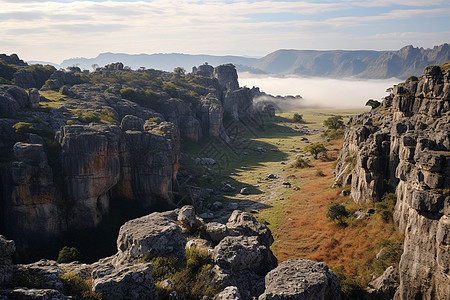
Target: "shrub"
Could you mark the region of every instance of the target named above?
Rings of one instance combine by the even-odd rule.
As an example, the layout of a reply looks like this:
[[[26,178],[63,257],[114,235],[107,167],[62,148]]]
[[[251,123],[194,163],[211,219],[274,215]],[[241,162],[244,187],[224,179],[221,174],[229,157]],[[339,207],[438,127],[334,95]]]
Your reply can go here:
[[[376,100],[370,99],[366,102],[365,106],[369,106],[373,109],[374,109],[380,106],[381,104],[382,103]]]
[[[80,254],[78,250],[74,247],[70,247],[64,246],[60,251],[58,255],[57,262],[60,263],[68,263],[74,261],[76,261],[80,259]]]
[[[114,125],[118,125],[119,122],[117,118],[114,114],[114,113],[110,111],[107,109],[101,109],[98,114],[98,116],[101,122]]]
[[[100,122],[100,116],[96,113],[92,111],[87,111],[89,112],[82,113],[80,117],[79,115],[79,121],[83,123]]]
[[[375,212],[379,214],[385,222],[389,222],[392,218],[395,206],[395,203],[397,199],[397,197],[395,193],[386,193],[382,198],[381,202],[376,202],[374,206],[375,206]]]
[[[344,126],[343,119],[343,117],[339,115],[335,116],[334,116],[327,118],[329,119],[324,120],[323,125],[329,129],[334,129],[334,130],[345,127]]]
[[[297,168],[304,168],[311,167],[310,162],[310,161],[301,157],[297,157],[293,164],[292,163],[292,167]]]
[[[314,157],[314,159],[317,159],[319,153],[326,153],[327,150],[325,146],[321,143],[317,143],[315,144],[307,145],[303,150],[307,152],[310,152]]]
[[[148,121],[151,122],[159,122],[160,121],[159,117],[151,117],[153,118],[149,118]]]
[[[66,126],[67,125],[69,126],[74,125],[74,121],[72,120],[67,120],[66,122]]]
[[[411,76],[407,78],[406,81],[406,82],[413,81],[418,81],[419,80],[418,77],[414,76]]]
[[[303,115],[296,113],[294,113],[293,118],[293,122],[300,123],[304,123],[303,116]]]
[[[36,129],[32,124],[25,122],[18,122],[12,126],[15,130],[16,133],[36,133]]]
[[[93,283],[92,279],[88,280],[85,280],[79,276],[72,272],[68,272],[70,273],[65,273],[59,276],[63,284],[64,289],[67,294],[71,296],[75,296],[76,298],[87,299],[101,299],[101,294],[93,292],[92,289]]]
[[[344,205],[337,203],[333,203],[328,206],[328,208],[326,216],[328,218],[333,222],[337,221],[338,224],[342,226],[342,225],[346,225],[345,220],[345,218],[347,218],[349,214],[346,209]]]
[[[178,95],[178,91],[176,87],[173,83],[167,82],[169,83],[164,83],[163,87],[162,89],[172,97],[177,97]]]

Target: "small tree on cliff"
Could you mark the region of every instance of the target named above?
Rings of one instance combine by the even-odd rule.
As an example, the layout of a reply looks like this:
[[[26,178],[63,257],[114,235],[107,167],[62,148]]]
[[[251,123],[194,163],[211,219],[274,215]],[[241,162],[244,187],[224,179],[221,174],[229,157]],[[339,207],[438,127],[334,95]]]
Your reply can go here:
[[[366,102],[365,106],[369,106],[373,109],[374,109],[380,106],[381,104],[382,103],[376,100],[370,99]]]

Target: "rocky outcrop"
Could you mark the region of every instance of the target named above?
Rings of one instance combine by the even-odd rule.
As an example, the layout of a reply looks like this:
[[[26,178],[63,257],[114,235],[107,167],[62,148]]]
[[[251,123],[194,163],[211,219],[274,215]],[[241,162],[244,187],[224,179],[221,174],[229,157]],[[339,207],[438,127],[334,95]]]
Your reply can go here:
[[[240,300],[242,299],[238,288],[234,286],[230,286],[228,287],[227,287],[221,292],[214,297],[214,300]]]
[[[238,77],[237,72],[234,65],[230,64],[224,64],[226,65],[221,65],[214,68],[213,76],[217,79],[220,85],[224,90],[228,90],[233,91],[239,89]]]
[[[35,79],[33,75],[33,72],[28,70],[23,69],[14,73],[14,84],[22,88],[27,89],[36,87],[36,83]]]
[[[345,133],[344,143],[336,169],[337,181],[341,185],[351,184],[351,197],[358,203],[377,200],[390,188],[396,188],[397,200],[394,215],[394,220],[398,229],[405,234],[404,251],[399,264],[400,284],[396,294],[396,299],[445,299],[450,292],[449,265],[449,211],[450,197],[448,190],[450,183],[450,72],[437,66],[425,68],[423,76],[417,81],[411,80],[395,86],[384,100],[381,108],[352,119]]]
[[[260,300],[271,299],[322,299],[340,299],[340,285],[339,280],[335,274],[329,269],[325,263],[320,263],[308,260],[297,259],[299,260],[288,260],[283,262],[277,267],[268,273],[265,278],[266,290],[258,299]]]
[[[7,240],[4,236],[0,235],[0,285],[2,285],[6,282],[10,281],[12,279],[13,271],[12,255],[14,254],[15,250],[15,245],[14,241],[10,240]]]
[[[7,85],[0,85],[0,117],[13,117],[17,114],[20,109],[27,108],[34,108],[39,107],[39,92],[35,89],[30,89],[30,95],[22,88],[17,86]]]
[[[173,221],[165,217],[159,213],[151,213],[153,214],[129,221],[120,228],[117,244],[118,253],[114,263],[117,265],[127,262],[136,261],[146,255],[151,251],[151,255],[158,256],[172,256],[184,260],[185,256],[185,252],[186,238],[182,235],[180,227]]]
[[[95,279],[93,289],[96,293],[101,293],[103,299],[119,300],[120,299],[158,299],[158,294],[152,278],[153,265],[149,262],[144,264],[128,265],[120,266],[119,268],[115,269],[113,273]]]
[[[397,289],[399,285],[399,276],[398,269],[393,266],[389,266],[382,275],[368,283],[368,287],[366,291],[367,293],[366,298],[376,300],[389,300],[393,298]]]
[[[5,55],[7,54],[0,54],[0,59],[4,60],[7,64],[10,64],[20,66],[27,66],[29,65],[22,60],[21,60],[17,54]]]
[[[57,70],[50,76],[50,80],[52,80],[55,88],[60,88],[65,85],[69,85],[71,86],[76,84],[80,84],[82,83],[81,76],[82,75],[71,72],[66,72],[61,70]]]
[[[223,126],[223,107],[221,102],[215,95],[211,93],[201,99],[201,107],[200,118],[203,130],[203,136],[218,137],[225,134]]]

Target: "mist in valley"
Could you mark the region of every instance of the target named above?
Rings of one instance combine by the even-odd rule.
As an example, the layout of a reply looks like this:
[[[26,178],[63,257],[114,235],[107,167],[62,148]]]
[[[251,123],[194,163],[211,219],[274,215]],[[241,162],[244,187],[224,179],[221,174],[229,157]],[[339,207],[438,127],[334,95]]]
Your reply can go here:
[[[385,90],[403,81],[397,78],[382,79],[376,80],[344,78],[345,79],[337,79],[313,77],[303,77],[293,76],[277,77],[269,75],[257,75],[244,72],[239,73],[239,82],[241,86],[253,87],[254,86],[259,87],[261,91],[274,96],[301,95],[303,99],[291,99],[286,102],[282,100],[275,104],[283,110],[299,108],[363,108],[368,99],[374,99],[379,101],[388,94]],[[268,100],[263,97],[261,100]]]

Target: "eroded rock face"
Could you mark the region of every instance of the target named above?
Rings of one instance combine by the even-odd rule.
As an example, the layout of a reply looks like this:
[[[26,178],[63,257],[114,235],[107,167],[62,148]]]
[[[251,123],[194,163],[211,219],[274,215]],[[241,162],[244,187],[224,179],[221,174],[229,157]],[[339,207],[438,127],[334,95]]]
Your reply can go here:
[[[120,299],[158,299],[158,294],[152,278],[153,265],[149,262],[144,264],[125,265],[118,268],[112,273],[102,277],[95,279],[93,290],[98,293],[101,293],[103,299],[119,300]]]
[[[417,81],[408,81],[395,86],[390,95],[384,99],[381,110],[376,110],[353,119],[345,132],[344,143],[336,169],[337,182],[343,185],[351,184],[351,197],[358,203],[369,202],[380,198],[389,186],[396,188],[397,200],[394,215],[394,220],[398,229],[405,234],[404,251],[399,265],[400,285],[395,299],[412,299],[418,297],[422,299],[445,299],[450,292],[449,265],[449,234],[450,196],[447,190],[450,185],[450,76],[449,71],[443,71],[437,66],[426,68],[422,77]]]
[[[238,78],[237,72],[233,64],[225,64],[225,65],[221,65],[214,68],[213,76],[217,79],[219,83],[225,90],[229,90],[233,91],[239,89]]]
[[[32,71],[22,69],[14,73],[14,79],[15,85],[19,86],[19,87],[27,89],[30,88],[35,88],[36,86],[36,82],[34,78],[33,73]]]
[[[221,134],[224,133],[223,124],[223,107],[221,102],[215,95],[211,93],[201,99],[201,122],[204,133],[205,136],[216,137],[220,137]]]
[[[226,287],[224,290],[214,297],[214,300],[240,300],[242,299],[238,288],[234,286],[228,286],[230,287]]]
[[[230,217],[226,225],[231,235],[257,236],[259,241],[264,245],[270,247],[274,241],[272,234],[270,230],[266,225],[261,223],[256,220],[252,214],[243,211],[235,210]]]
[[[15,251],[15,245],[14,241],[10,240],[8,240],[2,235],[0,235],[0,285],[1,285],[6,282],[9,282],[12,278],[13,273],[13,269],[12,258],[11,258]]]
[[[368,295],[365,297],[369,299],[389,300],[393,298],[397,289],[399,285],[399,276],[398,269],[393,266],[389,266],[382,275],[375,279],[369,282],[367,291]]]
[[[118,254],[115,263],[117,265],[127,262],[136,261],[148,254],[149,249],[155,256],[174,256],[184,261],[185,255],[186,238],[182,234],[181,228],[173,221],[165,217],[159,213],[152,213],[152,214],[126,222],[120,229],[117,241]]]
[[[340,284],[336,275],[329,269],[325,263],[320,263],[308,260],[297,259],[299,260],[288,260],[283,262],[267,274],[265,279],[266,283],[266,291],[257,299],[261,300],[270,299],[319,299],[340,299]]]

